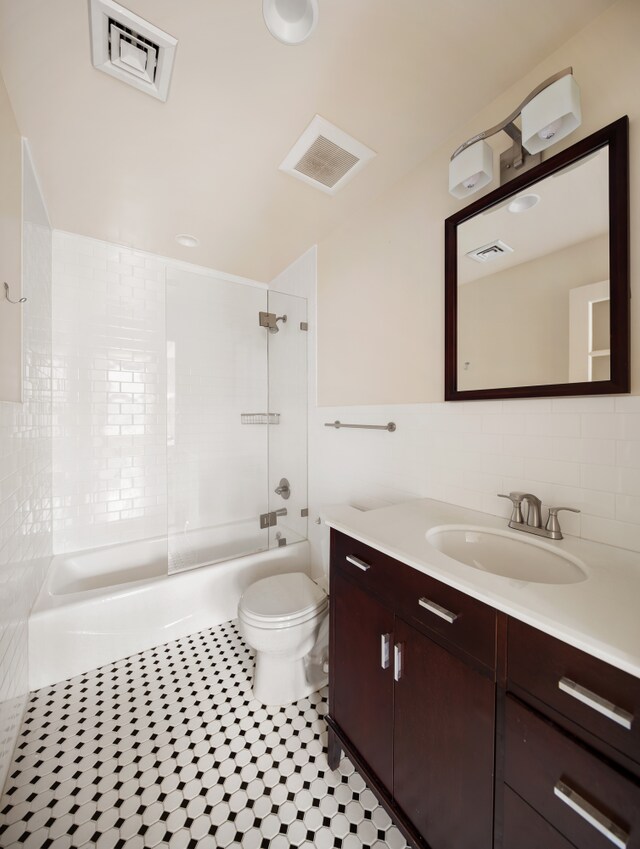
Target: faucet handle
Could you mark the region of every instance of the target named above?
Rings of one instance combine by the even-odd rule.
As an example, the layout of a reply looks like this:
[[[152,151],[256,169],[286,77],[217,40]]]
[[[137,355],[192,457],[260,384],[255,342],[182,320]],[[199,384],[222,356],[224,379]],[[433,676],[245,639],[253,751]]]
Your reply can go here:
[[[521,524],[524,522],[522,514],[521,505],[523,499],[524,493],[518,492],[512,492],[508,494],[502,494],[498,493],[498,497],[506,498],[511,500],[513,507],[512,513],[510,518],[510,522]]]
[[[552,534],[556,534],[559,535],[552,538],[562,539],[562,534],[557,514],[562,510],[577,513],[582,512],[578,509],[569,507],[561,507],[550,507],[548,518],[546,525],[546,530]]]

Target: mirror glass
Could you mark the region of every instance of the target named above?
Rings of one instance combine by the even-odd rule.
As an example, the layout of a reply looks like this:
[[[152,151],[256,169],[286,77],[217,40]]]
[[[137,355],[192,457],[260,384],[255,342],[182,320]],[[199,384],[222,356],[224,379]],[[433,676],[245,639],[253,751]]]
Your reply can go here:
[[[629,162],[629,120],[626,115],[532,167],[445,219],[445,401],[625,393],[630,391]]]
[[[463,221],[457,228],[457,391],[604,381],[610,381],[609,149],[605,146]]]

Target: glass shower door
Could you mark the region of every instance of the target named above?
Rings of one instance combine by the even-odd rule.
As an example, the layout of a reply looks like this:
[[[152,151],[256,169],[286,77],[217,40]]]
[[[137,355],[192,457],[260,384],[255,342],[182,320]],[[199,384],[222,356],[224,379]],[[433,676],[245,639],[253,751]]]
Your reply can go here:
[[[307,300],[301,297],[270,291],[268,295],[269,312],[276,315],[278,332],[268,334],[268,359],[269,404],[273,422],[269,426],[269,511],[275,522],[270,529],[269,547],[275,547],[307,539],[307,422],[308,408],[307,385]]]
[[[267,290],[173,268],[167,276],[168,429],[168,534],[169,574],[268,549],[269,527],[261,528],[260,515],[268,513],[268,430],[265,415],[268,411],[267,330],[259,326],[259,313],[267,309]]]

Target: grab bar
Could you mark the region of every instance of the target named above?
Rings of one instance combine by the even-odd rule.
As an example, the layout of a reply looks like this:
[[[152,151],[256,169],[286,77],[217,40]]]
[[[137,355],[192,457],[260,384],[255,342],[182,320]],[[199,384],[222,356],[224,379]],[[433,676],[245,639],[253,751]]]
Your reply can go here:
[[[336,429],[345,428],[355,428],[368,429],[385,430],[393,433],[396,429],[396,425],[394,422],[390,422],[385,425],[376,425],[354,424],[346,424],[338,420],[329,423],[325,423],[324,427],[332,427]]]

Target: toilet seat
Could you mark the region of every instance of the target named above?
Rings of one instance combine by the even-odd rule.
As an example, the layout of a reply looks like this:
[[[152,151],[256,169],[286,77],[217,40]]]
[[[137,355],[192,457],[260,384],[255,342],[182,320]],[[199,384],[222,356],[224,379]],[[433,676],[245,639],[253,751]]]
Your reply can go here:
[[[248,587],[241,597],[238,609],[239,617],[247,623],[260,628],[280,628],[293,627],[317,616],[320,611],[327,606],[328,600],[324,591],[303,572],[274,575],[260,580]]]

